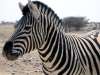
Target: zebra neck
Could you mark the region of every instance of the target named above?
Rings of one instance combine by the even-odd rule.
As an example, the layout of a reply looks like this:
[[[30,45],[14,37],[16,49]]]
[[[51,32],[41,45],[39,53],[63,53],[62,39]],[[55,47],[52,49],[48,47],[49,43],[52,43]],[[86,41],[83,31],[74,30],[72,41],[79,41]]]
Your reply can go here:
[[[54,34],[55,37],[55,34],[54,33],[56,32],[54,31],[64,33],[64,30],[62,26],[60,25],[62,24],[61,20],[60,20],[56,18],[51,18],[43,14],[41,14],[39,21],[39,25],[36,25],[36,29],[37,27],[36,31],[38,36],[37,38],[39,38],[40,42],[39,46],[38,47],[38,48],[42,48],[44,46],[42,45],[46,45],[45,44],[49,39],[49,41],[53,38],[50,38],[54,36],[51,34]]]
[[[65,47],[66,43],[65,44],[66,40],[64,33],[63,35],[63,32],[59,31],[61,30],[58,30],[51,28],[49,33],[48,34],[47,40],[46,40],[41,48],[39,48],[38,52],[39,52],[41,60],[42,60],[45,67],[48,68],[46,67],[51,68],[53,69],[51,70],[54,70],[61,67],[67,58],[69,56],[66,56],[66,45]],[[58,64],[59,64],[61,63],[61,64],[59,67]]]
[[[74,47],[72,47],[72,44],[71,46],[73,40],[71,39],[73,39],[72,36],[65,36],[64,33],[59,30],[59,31],[52,28],[51,29],[49,35],[41,48],[40,47],[38,51],[40,56],[40,57],[43,63],[44,72],[45,71],[47,71],[51,73],[52,72],[58,70],[60,72],[61,69],[63,69],[63,70],[60,75],[62,75],[63,72],[66,68],[66,70],[71,69],[69,68],[74,66],[76,65],[72,65],[74,62],[79,64],[77,66],[80,66],[80,62],[75,62],[75,59],[78,60],[77,56],[75,54],[74,50],[71,50],[75,48],[75,45],[73,44]]]

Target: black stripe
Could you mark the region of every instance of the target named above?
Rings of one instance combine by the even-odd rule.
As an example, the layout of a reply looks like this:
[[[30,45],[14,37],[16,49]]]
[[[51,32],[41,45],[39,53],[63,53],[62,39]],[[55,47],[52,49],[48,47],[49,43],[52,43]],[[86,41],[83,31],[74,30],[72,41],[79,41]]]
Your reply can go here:
[[[52,36],[52,34],[54,31],[54,26],[51,30],[50,34],[49,35],[48,34],[46,38],[47,42],[44,48],[42,49],[38,49],[41,50],[45,50],[48,46],[49,43]],[[50,28],[49,27],[49,29],[50,29]]]
[[[53,32],[55,30],[51,31],[54,33],[50,33],[51,35],[52,37],[53,35],[52,39],[50,38],[48,39],[48,43],[50,43],[50,45],[48,49],[45,54],[40,54],[44,57],[46,57],[51,50],[52,46],[55,41],[56,35],[57,35],[57,31]],[[51,34],[55,33],[54,34],[54,35]],[[50,42],[51,39],[51,44]]]
[[[31,40],[27,43],[30,43],[29,49],[28,53],[29,52],[32,50],[32,45],[33,47],[32,41],[31,43],[32,38],[33,37],[29,36],[29,40]]]
[[[58,67],[56,68],[57,70],[60,69],[64,64],[66,60],[66,47],[65,46],[67,45],[65,44],[64,36],[62,34],[60,34],[61,36],[60,36],[61,38],[60,38],[60,44],[59,45],[60,47],[59,50],[62,50],[63,51],[63,56],[62,59],[60,57],[61,61]],[[63,45],[62,45],[63,42]],[[62,37],[61,36],[62,36]],[[61,74],[60,75],[61,75]]]
[[[93,49],[99,60],[100,62],[100,55],[94,46],[92,42],[90,42],[93,48]],[[96,45],[99,49],[100,51],[100,45],[97,41],[96,39],[92,40],[94,41]]]
[[[84,49],[81,43],[80,39],[79,38],[80,43],[78,44],[81,44],[82,50],[79,45],[79,50],[83,59],[83,60],[82,64],[84,62],[86,66],[86,60],[84,55],[82,51],[85,51],[82,49]]]
[[[54,61],[53,66],[57,66],[56,65],[58,62],[61,56],[62,52],[63,51],[59,49],[62,49],[61,43],[60,38],[61,40],[60,33],[59,34],[59,45],[58,52],[55,62]]]
[[[72,52],[71,49],[71,43],[67,40],[71,40],[67,38],[66,41],[66,47],[68,48],[66,48],[68,52],[68,62],[65,67],[59,74],[60,75],[61,75],[66,71],[68,71],[66,70],[70,67],[71,59],[72,59],[71,52]]]
[[[76,38],[76,42],[77,44],[76,44],[78,48],[77,48],[78,50],[77,50],[78,52],[77,52],[79,57],[80,62],[84,70],[84,63],[85,63],[86,66],[86,60],[85,60],[85,57],[82,52],[83,49],[81,50],[80,46],[79,45],[80,43],[79,42],[80,42],[79,38]],[[82,61],[83,58],[83,61]],[[79,53],[79,52],[81,52]],[[81,55],[80,54],[81,53]],[[81,57],[83,57],[81,58]],[[85,62],[83,63],[83,62]],[[78,41],[79,41],[79,42]]]
[[[58,45],[59,39],[59,35],[57,35],[57,39],[54,41],[56,42],[52,52],[51,55],[48,60],[51,62],[55,56],[56,53],[58,49]]]
[[[14,43],[20,43],[24,45],[24,47],[26,47],[25,42],[26,41],[15,40]]]
[[[94,58],[96,58],[93,54],[91,50],[90,52],[93,59],[94,64],[96,69],[97,75],[100,75],[99,68],[99,66],[100,64],[97,65],[96,59]],[[87,39],[87,40],[90,44],[94,51],[96,51],[96,50],[93,44],[90,40]],[[98,57],[99,59],[100,61],[100,56]],[[96,55],[97,55],[97,54],[96,53]]]
[[[85,53],[87,56],[89,68],[91,75],[93,75],[93,71],[92,66],[90,59],[91,59],[85,50],[86,49],[83,49]],[[87,49],[87,51],[88,49],[90,53],[90,50],[86,42],[82,39],[82,40],[84,43]],[[83,48],[84,48],[84,47],[83,46]]]
[[[74,72],[76,71],[78,64],[78,59],[76,59],[74,65],[76,66],[72,68],[74,69],[73,70],[72,75],[76,74]]]

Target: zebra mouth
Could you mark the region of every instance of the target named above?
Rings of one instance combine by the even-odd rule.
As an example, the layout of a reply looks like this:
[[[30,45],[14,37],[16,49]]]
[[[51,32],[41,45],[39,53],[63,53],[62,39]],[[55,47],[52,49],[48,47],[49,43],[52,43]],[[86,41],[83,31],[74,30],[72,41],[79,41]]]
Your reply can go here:
[[[14,50],[10,51],[12,52],[3,52],[3,56],[7,58],[7,59],[12,61],[18,59],[19,55],[20,55],[18,51]]]

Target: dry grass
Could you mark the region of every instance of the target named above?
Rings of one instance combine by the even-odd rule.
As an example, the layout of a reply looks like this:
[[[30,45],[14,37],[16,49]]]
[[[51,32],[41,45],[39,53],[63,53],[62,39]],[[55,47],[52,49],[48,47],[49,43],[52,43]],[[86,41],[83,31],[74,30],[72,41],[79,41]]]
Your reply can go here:
[[[23,57],[18,59],[19,60],[13,61],[9,61],[5,59],[2,55],[2,50],[3,46],[7,39],[9,39],[9,38],[14,31],[14,29],[12,25],[0,25],[0,75],[43,75],[42,68],[41,69],[42,65],[41,67],[41,62],[39,58],[38,54],[36,50],[32,52],[29,54],[24,55]]]

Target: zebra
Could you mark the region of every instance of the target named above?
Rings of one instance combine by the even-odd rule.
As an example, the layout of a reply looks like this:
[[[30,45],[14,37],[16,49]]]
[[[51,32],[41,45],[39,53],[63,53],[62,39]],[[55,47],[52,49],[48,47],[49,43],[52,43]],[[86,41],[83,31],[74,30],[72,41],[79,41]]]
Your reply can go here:
[[[98,36],[96,38],[86,37],[81,37],[68,34],[65,35],[65,33],[64,29],[62,25],[62,21],[57,15],[50,7],[43,3],[39,1],[31,1],[29,0],[27,4],[24,6],[20,3],[19,2],[19,6],[21,10],[23,15],[16,25],[16,30],[5,44],[3,48],[3,52],[2,53],[4,57],[11,61],[17,60],[19,57],[36,49],[38,50],[39,56],[42,62],[42,68],[45,75],[100,75],[100,42],[97,40]]]
[[[82,31],[78,32],[73,32],[75,33],[71,32],[66,33],[66,35],[70,34],[76,36],[82,37],[86,37],[97,38],[99,36],[100,32],[100,31],[96,30],[92,30],[88,32],[85,31],[81,32]]]

